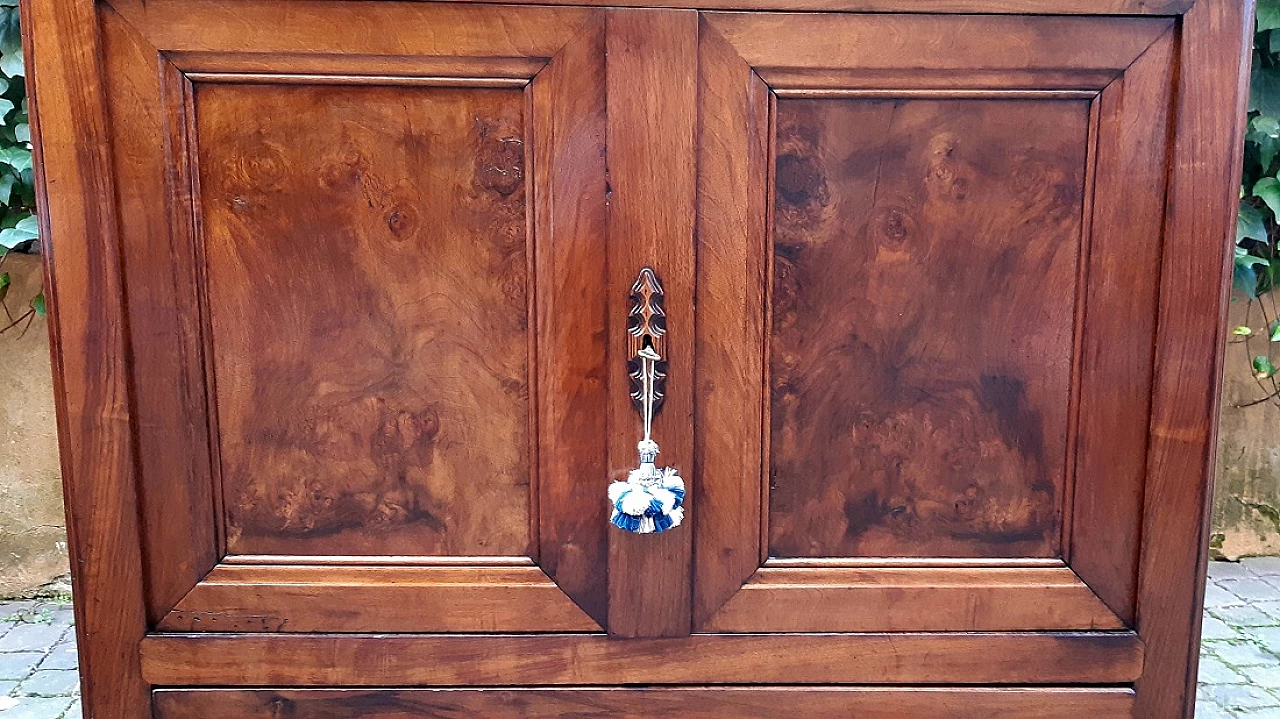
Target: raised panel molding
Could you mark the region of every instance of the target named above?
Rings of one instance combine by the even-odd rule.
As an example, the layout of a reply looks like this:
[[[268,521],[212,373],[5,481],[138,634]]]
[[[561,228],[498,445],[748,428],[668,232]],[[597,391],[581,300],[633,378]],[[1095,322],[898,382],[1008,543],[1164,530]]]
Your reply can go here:
[[[603,458],[581,450],[577,442],[604,447],[603,427],[566,429],[564,422],[599,416],[605,395],[595,368],[536,361],[535,357],[594,357],[569,347],[591,338],[600,324],[590,313],[606,303],[573,281],[569,257],[587,277],[603,268],[603,254],[594,270],[588,253],[574,253],[598,238],[605,213],[603,16],[596,10],[520,8],[501,10],[445,4],[410,5],[391,3],[368,5],[391,32],[327,45],[314,31],[355,8],[342,2],[310,5],[299,34],[257,32],[251,18],[267,21],[281,8],[268,2],[231,11],[216,3],[135,3],[125,0],[99,6],[110,72],[130,80],[110,98],[115,112],[134,119],[114,126],[123,185],[120,222],[133,241],[125,244],[126,283],[165,295],[135,294],[133,337],[140,348],[159,336],[177,336],[179,343],[135,354],[140,416],[146,427],[141,478],[152,625],[171,631],[308,631],[345,626],[345,631],[600,631],[606,607],[604,522],[593,522],[601,495],[584,490],[581,475],[606,476]],[[529,188],[529,207],[520,206],[505,237],[532,232],[510,258],[530,274],[513,285],[517,290],[562,273],[535,292],[521,292],[510,309],[521,332],[511,351],[526,356],[525,370],[501,385],[516,394],[514,424],[526,424],[524,450],[513,448],[529,469],[508,473],[528,499],[518,518],[500,524],[520,530],[514,541],[486,549],[490,532],[473,533],[474,542],[449,548],[416,541],[362,547],[320,539],[310,544],[236,546],[238,530],[226,531],[217,477],[223,460],[214,405],[224,398],[214,386],[208,296],[198,289],[219,278],[224,298],[232,279],[214,277],[200,256],[208,221],[201,213],[196,150],[201,134],[197,93],[300,92],[334,86],[325,96],[346,92],[455,94],[462,99],[514,92],[506,113],[518,119],[516,150],[477,163],[476,193],[491,181],[500,196],[512,176]],[[415,26],[446,27],[465,22],[470,45],[411,32]],[[478,555],[527,553],[540,566],[514,567]],[[172,284],[150,282],[156,263],[173,268]],[[146,460],[181,457],[181,467],[150,466]],[[180,404],[165,389],[176,385],[189,394]],[[214,37],[196,27],[241,28]],[[412,418],[394,430],[431,428]],[[393,233],[414,217],[393,218],[388,226]],[[181,455],[164,448],[178,444],[195,450]],[[269,157],[252,171],[271,172]],[[496,399],[490,406],[499,410],[513,403]],[[484,497],[472,497],[470,506],[486,506]],[[280,248],[262,254],[279,260]]]
[[[1136,535],[1146,431],[1143,421],[1151,359],[1103,350],[1125,339],[1122,331],[1093,317],[1155,316],[1152,280],[1125,269],[1111,245],[1157,227],[1163,192],[1146,192],[1133,219],[1115,201],[1118,177],[1142,176],[1160,188],[1168,124],[1175,22],[1168,18],[1086,18],[806,15],[705,12],[700,43],[700,112],[699,318],[704,326],[740,325],[737,332],[700,335],[700,416],[716,417],[728,406],[761,407],[759,421],[698,428],[700,523],[712,528],[696,537],[694,600],[697,631],[871,631],[880,623],[895,630],[1072,629],[1132,627],[1136,597]],[[1068,364],[1070,383],[1060,388],[1064,420],[1049,436],[1065,438],[1057,445],[1060,513],[1047,553],[1015,549],[1007,558],[960,570],[941,568],[954,557],[913,547],[908,558],[887,547],[854,557],[819,549],[811,561],[837,564],[825,572],[770,557],[770,461],[780,449],[769,433],[768,371],[750,358],[775,352],[774,297],[755,295],[756,282],[767,286],[778,273],[772,243],[779,222],[770,187],[790,179],[774,164],[781,102],[856,99],[868,102],[970,100],[1081,103],[1079,200],[1075,205],[1078,262],[1063,281],[1073,304],[1065,313],[1066,344],[1058,348]],[[930,574],[974,614],[956,615],[895,612],[903,588]],[[816,608],[801,623],[769,613],[784,599]],[[1051,578],[1022,563],[1027,556],[1056,557],[1065,562]],[[1026,613],[981,610],[1015,600]],[[1132,388],[1121,396],[1106,395],[1112,379]],[[921,42],[946,50],[919,55]],[[1092,227],[1110,230],[1098,241]],[[1105,527],[1124,527],[1117,537]],[[862,35],[875,41],[846,42]]]

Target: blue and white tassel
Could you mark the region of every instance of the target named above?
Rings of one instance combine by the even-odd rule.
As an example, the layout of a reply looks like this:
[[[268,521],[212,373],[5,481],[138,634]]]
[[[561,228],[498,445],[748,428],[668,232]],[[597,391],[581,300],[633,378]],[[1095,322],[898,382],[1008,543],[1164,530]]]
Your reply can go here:
[[[640,467],[630,472],[627,480],[612,482],[607,493],[612,506],[611,523],[624,530],[641,534],[660,533],[680,525],[684,516],[683,502],[685,495],[685,484],[675,469],[669,467],[658,469],[654,463],[659,450],[658,445],[651,439],[646,438],[640,442],[637,448],[641,459]]]
[[[658,445],[651,437],[652,423],[658,396],[657,382],[661,357],[650,344],[637,351],[638,368],[639,394],[632,396],[639,401],[643,422],[643,438],[637,445],[640,462],[639,468],[631,471],[626,481],[615,481],[609,486],[608,495],[612,510],[611,523],[620,529],[639,534],[656,534],[679,526],[684,517],[683,504],[686,490],[684,482],[675,469],[668,467],[659,469],[655,463],[660,450]]]

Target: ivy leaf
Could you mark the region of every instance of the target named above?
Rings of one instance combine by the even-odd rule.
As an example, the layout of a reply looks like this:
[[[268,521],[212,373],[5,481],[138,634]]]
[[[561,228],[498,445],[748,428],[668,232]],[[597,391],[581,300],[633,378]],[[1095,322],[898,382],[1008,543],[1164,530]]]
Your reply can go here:
[[[1255,184],[1253,190],[1254,195],[1262,199],[1271,210],[1275,217],[1280,218],[1280,181],[1273,177],[1264,177]]]
[[[1280,319],[1273,321],[1270,328],[1269,337],[1269,342],[1280,342]]]
[[[38,221],[34,215],[27,215],[18,221],[14,227],[0,230],[0,246],[12,248],[21,243],[38,239]]]
[[[1233,336],[1248,336],[1252,334],[1252,329],[1247,326],[1236,326],[1232,331]]]
[[[1271,116],[1263,115],[1259,115],[1250,120],[1250,128],[1251,134],[1260,134],[1272,137],[1276,137],[1280,136],[1280,119]]]
[[[40,316],[45,316],[47,311],[46,300],[44,293],[40,292],[32,299],[31,304],[32,309]]]
[[[11,147],[0,147],[0,163],[8,165],[18,172],[22,172],[32,168],[32,160],[31,151],[23,147],[9,146]]]
[[[31,136],[29,124],[25,122],[23,122],[15,126],[14,130],[16,139],[18,142],[29,143],[31,142]]]
[[[19,47],[11,52],[5,52],[0,58],[0,71],[6,76],[10,78],[24,76],[25,70],[23,49]]]
[[[1239,206],[1236,239],[1237,243],[1245,239],[1251,239],[1264,242],[1269,238],[1266,227],[1261,211],[1246,202],[1242,201]],[[6,151],[13,148],[0,149],[0,162],[8,162],[4,155]]]
[[[9,291],[11,284],[11,275],[7,272],[0,273],[0,302],[3,302]]]
[[[1251,75],[1249,109],[1258,111],[1265,115],[1272,116],[1280,116],[1280,68],[1255,65]]]
[[[1253,359],[1252,366],[1254,372],[1254,376],[1258,379],[1267,379],[1275,375],[1277,370],[1267,355],[1258,355]]]
[[[1280,0],[1259,0],[1257,4],[1257,31],[1260,32],[1273,29],[1280,28]]]
[[[1256,268],[1260,266],[1268,268],[1270,264],[1267,259],[1252,254],[1244,247],[1237,245],[1235,249],[1235,257],[1233,273],[1233,283],[1238,291],[1251,298],[1256,298],[1259,294],[1259,274]]]

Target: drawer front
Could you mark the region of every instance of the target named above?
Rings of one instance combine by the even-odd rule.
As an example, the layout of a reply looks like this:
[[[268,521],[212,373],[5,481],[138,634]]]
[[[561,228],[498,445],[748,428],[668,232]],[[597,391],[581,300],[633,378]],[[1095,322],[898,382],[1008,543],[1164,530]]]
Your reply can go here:
[[[849,717],[853,711],[861,719],[937,719],[963,717],[1065,719],[1091,715],[1097,719],[1132,716],[1133,692],[1126,688],[863,688],[833,687],[801,688],[786,687],[720,688],[691,687],[654,689],[601,688],[587,689],[363,689],[285,690],[167,689],[154,692],[155,719],[240,719],[244,717],[290,717],[294,719],[334,719],[358,716],[367,719],[398,719],[412,717],[484,717],[488,719],[529,719],[561,717],[647,717],[678,716],[688,719],[777,717],[782,710],[803,717]]]

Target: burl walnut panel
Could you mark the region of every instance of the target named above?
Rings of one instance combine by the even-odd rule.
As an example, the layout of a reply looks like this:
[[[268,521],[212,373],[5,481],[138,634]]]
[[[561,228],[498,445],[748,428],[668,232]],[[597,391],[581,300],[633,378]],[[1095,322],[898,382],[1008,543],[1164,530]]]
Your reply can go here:
[[[1055,556],[1060,552],[1074,323],[1089,115],[1088,102],[1062,99],[780,99],[777,106],[774,252],[770,370],[771,461],[769,530],[772,556],[954,556],[958,557]]]
[[[228,552],[357,555],[520,555],[529,546],[529,344],[522,90],[510,89],[277,85],[197,85],[196,106],[201,206]]]

